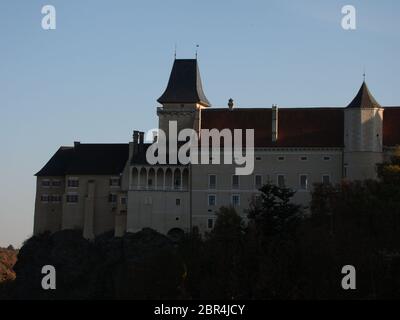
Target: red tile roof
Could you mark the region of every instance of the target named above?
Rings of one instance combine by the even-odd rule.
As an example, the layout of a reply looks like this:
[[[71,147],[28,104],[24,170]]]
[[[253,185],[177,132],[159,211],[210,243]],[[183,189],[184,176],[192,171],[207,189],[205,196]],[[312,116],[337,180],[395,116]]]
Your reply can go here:
[[[400,107],[385,107],[384,113],[383,130],[383,146],[393,146],[400,145]]]
[[[278,142],[272,142],[272,127],[271,123],[272,109],[233,109],[232,111],[228,109],[208,109],[202,111],[202,129],[211,129],[215,128],[219,130],[228,129],[255,129],[255,147],[343,147],[344,143],[344,108],[281,108],[278,112],[279,125],[278,126]],[[384,142],[384,146],[392,146],[400,144],[400,107],[385,107],[383,128]]]
[[[220,130],[227,129],[255,129],[255,147],[342,147],[344,130],[343,127],[344,119],[343,108],[309,108],[287,109],[280,108],[278,112],[279,123],[278,128],[278,142],[272,142],[272,113],[271,109],[234,109],[231,111],[228,109],[210,109],[202,111],[202,129],[211,129],[215,128]]]

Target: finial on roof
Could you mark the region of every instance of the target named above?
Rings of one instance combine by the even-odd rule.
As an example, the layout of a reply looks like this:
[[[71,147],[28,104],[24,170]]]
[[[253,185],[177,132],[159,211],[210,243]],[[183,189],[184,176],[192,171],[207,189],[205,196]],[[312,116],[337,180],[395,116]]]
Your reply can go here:
[[[228,106],[230,110],[233,110],[234,106],[234,101],[231,97],[228,102]]]
[[[174,55],[174,60],[176,60],[177,56],[177,45],[175,42]]]
[[[196,50],[195,57],[197,61],[198,55],[198,50],[199,46],[200,45],[196,44]]]
[[[363,79],[364,83],[366,80],[366,69],[364,66]]]

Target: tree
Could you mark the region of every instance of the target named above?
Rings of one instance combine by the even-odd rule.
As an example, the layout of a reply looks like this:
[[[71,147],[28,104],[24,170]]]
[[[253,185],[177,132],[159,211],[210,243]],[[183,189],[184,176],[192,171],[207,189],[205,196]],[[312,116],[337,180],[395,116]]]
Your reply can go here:
[[[206,255],[205,265],[207,266],[206,279],[208,280],[207,288],[208,296],[204,294],[203,298],[236,299],[241,297],[242,293],[243,283],[241,282],[243,269],[242,259],[244,248],[244,244],[245,228],[243,220],[237,213],[233,207],[221,207],[216,213],[217,217],[214,228],[210,233],[206,235],[205,249]]]
[[[265,238],[269,238],[278,235],[284,235],[290,233],[297,225],[302,214],[302,210],[300,206],[291,202],[295,192],[287,188],[281,188],[275,185],[267,184],[260,189],[261,193],[261,199],[252,203],[248,217],[254,224],[259,235]]]
[[[221,207],[216,213],[217,219],[216,219],[214,228],[208,236],[208,238],[212,240],[225,241],[231,241],[240,242],[244,234],[245,230],[243,219],[237,214],[236,210],[232,207]]]
[[[400,146],[397,146],[394,150],[389,162],[385,162],[377,166],[378,171],[378,175],[379,177],[384,183],[398,185],[396,186],[400,187]]]
[[[261,193],[259,200],[252,203],[249,213],[249,218],[252,232],[254,232],[257,243],[259,255],[258,275],[256,283],[254,283],[255,291],[255,298],[272,299],[289,299],[295,297],[298,285],[296,280],[297,278],[298,252],[296,236],[296,232],[303,213],[301,206],[294,204],[291,200],[295,193],[291,190],[287,188],[281,188],[271,184],[267,184],[260,189]]]

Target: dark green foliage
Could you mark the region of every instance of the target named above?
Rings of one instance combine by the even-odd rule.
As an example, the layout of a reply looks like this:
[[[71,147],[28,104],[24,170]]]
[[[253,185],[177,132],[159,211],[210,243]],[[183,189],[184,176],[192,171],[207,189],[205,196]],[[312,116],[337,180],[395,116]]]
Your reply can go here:
[[[378,175],[383,182],[387,184],[395,185],[399,185],[400,183],[400,146],[397,146],[394,150],[390,158],[390,161],[377,165]]]
[[[19,253],[18,261],[15,267],[17,278],[7,289],[7,298],[12,299],[174,299],[182,297],[182,277],[184,273],[184,266],[172,242],[166,237],[150,229],[146,229],[135,234],[126,234],[122,239],[114,238],[112,233],[106,234],[99,237],[93,242],[83,239],[80,231],[61,231],[52,235],[48,234],[33,237],[25,242]],[[42,275],[41,270],[44,265],[53,265],[56,269],[56,290],[42,290],[41,285]]]
[[[286,188],[280,188],[274,185],[269,184],[261,187],[261,199],[252,204],[249,214],[249,218],[255,234],[255,245],[259,254],[258,271],[255,285],[254,298],[263,299],[295,298],[297,289],[296,281],[297,277],[297,260],[298,250],[297,245],[296,232],[303,214],[301,207],[291,202],[294,192]]]
[[[257,230],[267,238],[280,234],[282,235],[296,227],[297,222],[301,215],[301,207],[292,203],[291,200],[295,193],[291,190],[286,188],[280,188],[277,186],[271,184],[267,184],[261,188],[261,200],[252,205],[249,215],[249,219],[253,220]]]

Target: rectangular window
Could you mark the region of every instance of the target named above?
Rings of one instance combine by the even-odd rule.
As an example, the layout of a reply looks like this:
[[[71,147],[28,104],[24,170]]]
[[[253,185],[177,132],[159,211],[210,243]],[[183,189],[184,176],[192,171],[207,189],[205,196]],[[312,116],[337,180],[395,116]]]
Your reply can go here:
[[[304,156],[300,157],[300,160],[303,161],[307,161],[308,159],[308,157]]]
[[[344,167],[343,175],[344,173],[344,178],[347,178],[348,174],[348,167],[346,164]]]
[[[181,199],[177,198],[179,199],[176,199],[176,206],[180,206],[181,204]]]
[[[112,177],[111,179],[110,177],[109,185],[112,187],[120,187],[121,183],[121,181],[120,177]]]
[[[79,199],[78,195],[76,194],[67,194],[66,198],[66,202],[69,203],[78,203]]]
[[[77,178],[69,178],[67,182],[67,186],[70,188],[78,188],[79,186],[79,179]]]
[[[216,195],[208,195],[208,205],[209,207],[213,207],[216,206]]]
[[[115,194],[109,194],[109,203],[116,203],[117,201],[117,195]]]
[[[42,187],[47,188],[51,187],[50,186],[50,180],[46,179],[47,180],[42,180],[42,184],[41,182]]]
[[[307,190],[308,188],[308,176],[306,175],[300,175],[300,189],[303,190]]]
[[[49,195],[44,195],[46,194],[40,196],[42,197],[40,198],[42,203],[48,203],[49,201]]]
[[[283,188],[287,187],[286,186],[285,175],[277,175],[277,183],[278,187]]]
[[[240,185],[240,179],[238,175],[233,175],[232,178],[232,188],[235,189],[239,189]]]
[[[121,197],[120,200],[121,205],[126,205],[127,203],[127,198],[125,197]]]
[[[209,189],[216,189],[217,179],[216,175],[209,175],[209,183],[208,185]]]
[[[51,195],[51,202],[56,203],[61,203],[61,196],[56,194],[52,194],[54,195]]]
[[[240,206],[240,195],[236,194],[235,194],[233,195],[232,196],[232,205],[235,207]]]
[[[261,161],[262,159],[262,157],[256,157],[256,161]]]
[[[278,159],[278,161],[284,161],[285,159],[285,157],[283,156],[279,156]]]
[[[258,189],[262,188],[262,176],[260,175],[256,175],[255,178],[255,185],[256,189]]]
[[[62,183],[61,184],[61,180],[52,180],[52,186],[55,187],[61,187]]]
[[[214,220],[212,219],[208,219],[208,224],[207,222],[208,229],[213,229],[214,225]]]
[[[324,156],[323,159],[325,161],[330,161],[331,159],[331,157],[329,156]]]
[[[330,184],[330,175],[323,175],[322,178],[322,183],[325,184]]]

